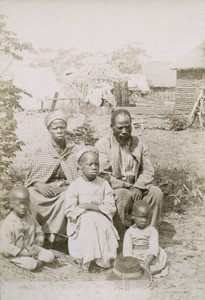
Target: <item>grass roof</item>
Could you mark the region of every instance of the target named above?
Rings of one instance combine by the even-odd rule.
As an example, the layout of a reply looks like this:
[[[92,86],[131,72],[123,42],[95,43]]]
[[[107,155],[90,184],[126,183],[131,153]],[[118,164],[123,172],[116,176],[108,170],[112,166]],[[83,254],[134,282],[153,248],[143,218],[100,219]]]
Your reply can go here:
[[[109,63],[102,59],[101,60],[97,59],[87,59],[83,67],[77,71],[70,75],[70,79],[73,83],[80,84],[88,86],[94,86],[103,83],[107,82],[108,83],[113,83],[117,82],[120,83],[124,81],[123,78],[119,72],[112,67]]]

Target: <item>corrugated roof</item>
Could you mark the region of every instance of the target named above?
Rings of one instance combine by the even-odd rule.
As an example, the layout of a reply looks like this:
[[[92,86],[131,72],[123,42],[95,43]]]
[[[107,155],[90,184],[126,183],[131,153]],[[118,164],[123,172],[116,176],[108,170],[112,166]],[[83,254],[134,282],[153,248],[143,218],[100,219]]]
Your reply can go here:
[[[142,73],[145,74],[145,75],[150,86],[157,87],[175,87],[176,85],[176,72],[175,70],[171,70],[171,62],[163,61],[150,61],[142,65]]]

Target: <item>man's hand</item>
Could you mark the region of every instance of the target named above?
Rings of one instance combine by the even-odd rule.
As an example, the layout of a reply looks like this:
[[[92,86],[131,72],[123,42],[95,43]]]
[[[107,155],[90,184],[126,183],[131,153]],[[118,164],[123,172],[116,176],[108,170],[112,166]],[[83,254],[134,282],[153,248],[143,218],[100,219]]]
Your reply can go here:
[[[41,238],[36,238],[34,242],[35,245],[42,247],[44,243],[44,238],[43,237]]]
[[[38,190],[39,194],[40,192],[43,196],[51,198],[56,196],[58,195],[53,188],[54,187],[52,187],[45,183],[39,182],[34,183],[33,186]]]
[[[132,186],[132,184],[127,182],[124,182],[123,184],[123,188],[130,189]]]
[[[142,200],[143,193],[142,192],[140,189],[133,187],[132,187],[130,191],[131,191],[132,195],[134,201],[137,201]]]

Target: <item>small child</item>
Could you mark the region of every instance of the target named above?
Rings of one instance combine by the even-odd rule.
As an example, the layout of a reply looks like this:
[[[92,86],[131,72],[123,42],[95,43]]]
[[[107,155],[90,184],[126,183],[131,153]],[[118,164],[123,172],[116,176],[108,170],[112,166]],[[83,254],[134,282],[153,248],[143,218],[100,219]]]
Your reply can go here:
[[[154,227],[150,225],[150,208],[148,203],[143,200],[134,203],[133,207],[133,211],[135,220],[135,224],[129,228],[126,232],[124,237],[123,248],[123,256],[132,256],[138,258],[142,263],[153,275],[159,272],[165,268],[167,260],[167,254],[163,249],[159,247],[158,232]]]
[[[98,266],[105,268],[109,268],[111,259],[117,258],[118,241],[119,237],[117,231],[112,223],[112,218],[116,210],[114,199],[112,194],[112,190],[108,182],[104,179],[98,177],[99,165],[98,152],[97,148],[86,146],[77,152],[77,157],[82,174],[82,177],[80,177],[70,184],[66,192],[66,209],[65,213],[68,219],[67,230],[67,234],[69,237],[68,248],[69,246],[69,252],[76,262],[80,263],[84,269],[89,270],[91,262],[95,262]]]
[[[0,252],[9,257],[11,262],[23,268],[30,270],[34,270],[37,268],[42,266],[43,262],[48,263],[52,263],[54,260],[54,254],[51,250],[47,250],[42,247],[44,240],[44,235],[39,224],[37,222],[35,218],[30,214],[29,201],[29,194],[27,188],[20,186],[13,188],[10,195],[10,203],[12,211],[2,222],[0,230],[0,235],[1,247]]]

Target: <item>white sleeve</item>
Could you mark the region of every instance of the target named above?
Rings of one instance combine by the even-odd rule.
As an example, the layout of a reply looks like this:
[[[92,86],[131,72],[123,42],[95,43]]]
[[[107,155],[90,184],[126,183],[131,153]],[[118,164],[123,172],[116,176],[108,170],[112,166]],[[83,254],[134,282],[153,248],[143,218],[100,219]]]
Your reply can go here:
[[[128,229],[125,233],[123,244],[123,256],[133,256],[133,248],[132,239],[130,233],[130,229]]]
[[[67,218],[71,218],[73,220],[77,219],[77,217],[81,215],[85,210],[85,209],[78,207],[78,202],[79,204],[78,197],[78,193],[76,187],[76,182],[73,182],[68,188],[65,193],[65,214]]]
[[[115,201],[114,200],[113,191],[111,187],[107,181],[105,179],[104,186],[104,197],[103,204],[99,206],[99,209],[105,214],[112,220],[112,218],[114,215],[116,211]]]

